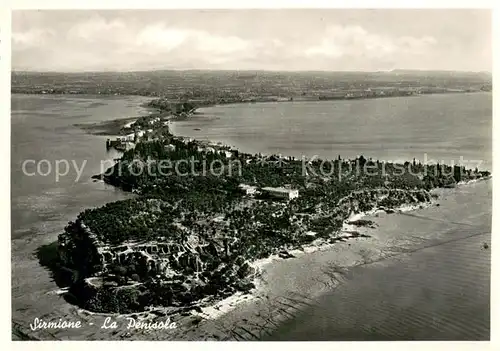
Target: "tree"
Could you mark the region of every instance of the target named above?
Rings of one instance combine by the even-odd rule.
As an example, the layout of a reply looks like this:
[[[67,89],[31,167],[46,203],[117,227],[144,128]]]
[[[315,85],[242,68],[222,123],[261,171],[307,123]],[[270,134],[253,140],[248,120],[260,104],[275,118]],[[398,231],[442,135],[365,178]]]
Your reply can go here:
[[[366,160],[363,155],[361,155],[358,160],[359,161],[359,165],[363,168],[366,163]]]
[[[117,265],[113,267],[113,270],[116,275],[121,277],[125,277],[127,274],[127,270],[126,268],[122,266]]]
[[[463,168],[455,165],[453,168],[453,178],[454,178],[456,182],[460,182],[462,180],[462,176]]]

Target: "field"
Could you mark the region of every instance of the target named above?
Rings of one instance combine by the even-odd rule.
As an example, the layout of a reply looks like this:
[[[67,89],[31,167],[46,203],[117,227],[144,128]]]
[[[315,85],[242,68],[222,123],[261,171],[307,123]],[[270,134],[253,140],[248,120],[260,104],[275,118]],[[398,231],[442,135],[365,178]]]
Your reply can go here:
[[[260,71],[191,71],[111,72],[60,73],[50,72],[12,72],[11,83],[13,93],[95,94],[137,95],[165,97],[169,99],[211,100],[217,102],[227,100],[247,100],[269,98],[295,99],[364,98],[400,95],[491,90],[492,78],[490,73],[428,71],[354,72],[282,72]]]

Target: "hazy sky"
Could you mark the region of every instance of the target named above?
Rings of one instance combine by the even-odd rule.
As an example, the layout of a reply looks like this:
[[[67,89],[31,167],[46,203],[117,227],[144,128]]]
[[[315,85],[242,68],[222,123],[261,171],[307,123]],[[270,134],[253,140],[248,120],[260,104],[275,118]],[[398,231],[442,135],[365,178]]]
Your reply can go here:
[[[240,69],[291,70],[357,70],[370,71],[400,69],[422,69],[492,71],[491,14],[488,10],[370,10],[316,9],[312,10],[178,10],[40,11],[14,11],[12,17],[12,69],[17,70],[56,71],[111,71],[162,69]]]

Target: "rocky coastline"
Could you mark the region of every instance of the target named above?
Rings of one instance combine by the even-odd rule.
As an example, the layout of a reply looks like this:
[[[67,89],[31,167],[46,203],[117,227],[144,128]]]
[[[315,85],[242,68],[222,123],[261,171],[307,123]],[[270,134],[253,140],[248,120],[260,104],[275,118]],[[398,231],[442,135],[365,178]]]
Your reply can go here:
[[[228,297],[239,291],[245,293],[251,292],[258,277],[259,269],[258,260],[246,260],[240,256],[229,264],[220,265],[212,273],[210,261],[216,259],[222,261],[225,253],[212,243],[191,247],[187,244],[169,244],[151,241],[143,243],[126,242],[118,246],[104,245],[97,237],[83,222],[78,220],[59,237],[59,252],[62,264],[76,271],[78,275],[88,277],[78,280],[68,291],[83,302],[82,308],[99,312],[131,313],[142,312],[155,307],[172,307],[171,311],[190,309],[198,311],[200,307]],[[373,189],[353,192],[338,202],[336,211],[330,214],[337,217],[340,223],[363,226],[367,223],[353,221],[353,214],[362,215],[361,208],[368,212],[378,211],[393,212],[404,206],[417,207],[430,204],[431,196],[427,190],[401,190]],[[129,274],[114,270],[113,263],[132,262],[150,272],[156,267],[169,266],[169,272],[165,275],[172,279],[164,281],[166,301],[151,301],[152,297],[140,296],[140,289],[135,290],[138,286],[158,283],[153,280],[140,283],[140,279],[136,273]],[[293,257],[293,250],[304,250],[304,246],[312,248],[363,236],[357,231],[346,232],[341,228],[327,237],[312,240],[306,245],[279,247],[270,254],[283,258]],[[103,272],[112,270],[114,273],[103,278]],[[186,276],[186,266],[192,269],[192,274]],[[200,276],[209,277],[208,284]],[[177,271],[170,267],[178,267]],[[215,295],[216,299],[209,299]]]

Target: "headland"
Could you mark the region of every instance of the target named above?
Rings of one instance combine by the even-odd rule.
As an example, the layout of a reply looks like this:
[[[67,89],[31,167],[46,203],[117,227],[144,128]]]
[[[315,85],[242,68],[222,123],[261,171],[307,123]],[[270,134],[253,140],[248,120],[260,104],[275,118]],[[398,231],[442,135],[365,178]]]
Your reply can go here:
[[[352,160],[303,160],[275,155],[250,155],[223,145],[201,142],[172,135],[168,128],[170,119],[176,117],[167,108],[156,115],[121,121],[120,135],[133,135],[132,145],[113,166],[95,177],[125,190],[139,194],[136,198],[108,204],[100,208],[86,210],[70,223],[59,237],[59,265],[73,272],[68,291],[76,304],[93,313],[138,314],[151,317],[158,313],[180,316],[192,315],[212,320],[239,301],[246,300],[259,291],[263,265],[274,258],[285,259],[334,246],[347,241],[370,241],[360,228],[373,225],[372,221],[360,219],[364,214],[378,212],[389,213],[431,206],[436,195],[431,194],[437,188],[451,188],[460,183],[490,178],[489,172],[442,165],[423,165],[414,161],[398,164],[373,161],[362,156]]]

